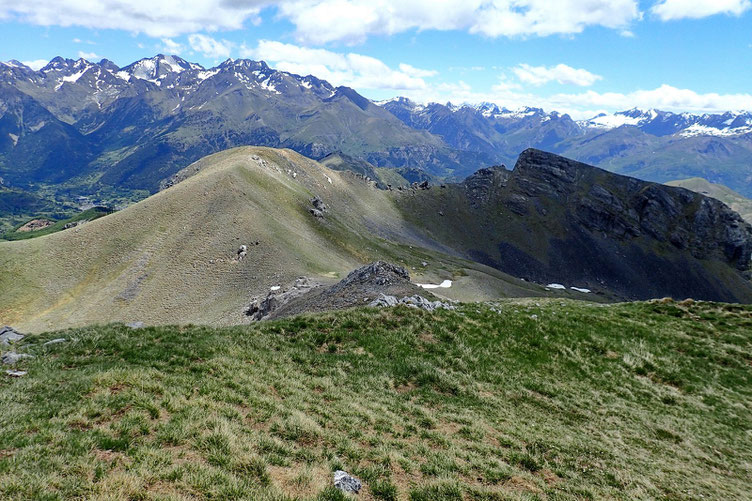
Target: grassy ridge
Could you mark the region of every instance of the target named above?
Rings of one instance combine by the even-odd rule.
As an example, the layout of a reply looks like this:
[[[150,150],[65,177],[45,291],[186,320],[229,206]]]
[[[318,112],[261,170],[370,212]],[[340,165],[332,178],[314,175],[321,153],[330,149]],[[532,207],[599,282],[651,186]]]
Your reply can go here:
[[[386,310],[360,309],[233,328],[167,327],[132,330],[118,324],[45,334],[31,339],[26,349],[38,357],[22,366],[30,372],[23,380],[0,379],[0,499],[98,498],[103,499],[340,499],[330,487],[332,470],[342,467],[362,478],[367,486],[358,499],[604,499],[743,499],[748,495],[752,449],[752,307],[704,303],[636,303],[604,306],[559,300],[527,300],[487,305],[468,305],[432,314],[401,308]],[[40,343],[61,335],[74,341],[44,348]]]

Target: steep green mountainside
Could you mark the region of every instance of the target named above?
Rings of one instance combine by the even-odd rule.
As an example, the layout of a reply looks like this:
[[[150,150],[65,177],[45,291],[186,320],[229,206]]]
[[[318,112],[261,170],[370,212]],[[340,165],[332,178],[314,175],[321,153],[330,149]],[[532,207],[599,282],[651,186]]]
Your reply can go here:
[[[406,308],[353,310],[222,329],[189,326],[135,329],[114,325],[54,332],[28,338],[14,349],[37,356],[16,366],[29,373],[21,379],[0,378],[0,497],[5,500],[50,499],[160,499],[351,500],[332,488],[333,471],[343,469],[363,480],[362,500],[652,499],[747,500],[752,459],[752,308],[711,303],[667,302],[597,305],[561,300],[530,300],[462,306],[456,311],[423,312]],[[46,346],[42,343],[58,338],[67,341]]]
[[[712,183],[702,178],[690,178],[681,180],[672,181],[665,183],[668,185],[682,187],[714,198],[726,204],[748,222],[752,223],[752,200],[743,196],[727,187],[721,184]]]
[[[241,312],[252,296],[263,296],[274,286],[286,287],[301,275],[324,282],[337,280],[365,262],[381,259],[408,266],[419,283],[439,283],[449,278],[455,285],[443,292],[453,298],[474,300],[508,296],[549,295],[558,293],[513,278],[481,264],[455,257],[452,249],[418,235],[395,206],[392,192],[380,190],[349,172],[334,171],[287,149],[239,148],[210,156],[188,168],[181,182],[126,209],[76,228],[33,239],[0,244],[0,322],[31,331],[120,320],[128,322],[236,324],[245,320]],[[311,199],[318,195],[328,207],[323,218],[313,217]],[[248,255],[240,261],[237,253],[241,245],[247,245]]]

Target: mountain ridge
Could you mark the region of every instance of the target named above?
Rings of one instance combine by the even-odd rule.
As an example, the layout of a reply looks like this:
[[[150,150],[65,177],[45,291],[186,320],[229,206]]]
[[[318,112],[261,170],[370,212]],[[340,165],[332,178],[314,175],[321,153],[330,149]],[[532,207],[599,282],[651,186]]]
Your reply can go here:
[[[289,288],[301,275],[326,285],[365,263],[382,260],[406,267],[418,284],[450,284],[431,291],[446,298],[470,302],[502,297],[556,297],[610,301],[668,296],[752,303],[752,284],[749,280],[752,228],[721,202],[687,190],[662,186],[619,175],[536,150],[525,150],[513,172],[499,167],[480,170],[461,183],[423,183],[391,190],[378,188],[361,174],[333,169],[290,150],[243,146],[208,156],[185,169],[168,188],[126,209],[70,229],[32,239],[0,243],[0,322],[34,331],[108,321],[229,325],[247,321],[242,312],[252,297],[265,297],[270,291]]]

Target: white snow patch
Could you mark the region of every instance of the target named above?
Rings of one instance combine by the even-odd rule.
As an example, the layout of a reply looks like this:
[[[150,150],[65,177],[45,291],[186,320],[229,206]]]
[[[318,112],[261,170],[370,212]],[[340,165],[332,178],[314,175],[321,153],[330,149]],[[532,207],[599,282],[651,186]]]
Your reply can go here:
[[[301,80],[301,85],[304,87],[308,89],[310,89],[312,88],[312,84],[308,81],[304,80],[302,82]]]
[[[131,76],[128,72],[124,71],[119,71],[113,74],[115,75],[115,76],[123,80],[128,81],[130,80]]]
[[[684,137],[704,136],[716,136],[723,137],[743,135],[752,132],[752,127],[725,128],[721,129],[695,124],[680,132],[680,135]]]
[[[281,286],[273,286],[269,289],[272,291],[277,291],[281,289]]]
[[[327,180],[329,184],[333,184],[332,179],[330,177],[326,176],[327,178]]]
[[[417,283],[416,285],[422,288],[427,289],[447,288],[451,287],[453,283],[452,280],[445,280],[440,284],[423,284]]]
[[[591,290],[585,288],[573,287],[569,287],[573,290],[582,293],[588,294],[592,292]]]
[[[556,283],[551,283],[546,286],[546,288],[560,290],[566,290],[566,286]]]
[[[270,83],[271,77],[270,77],[260,83],[260,86],[265,90],[281,95],[282,93],[278,91],[273,83]]]
[[[14,146],[16,146],[18,141],[19,136],[11,133],[8,133],[9,136],[13,142]]]
[[[197,78],[200,82],[201,81],[205,80],[215,75],[219,72],[219,69],[215,69],[213,70],[201,71],[197,74]]]
[[[585,121],[579,123],[587,127],[608,129],[612,129],[627,125],[631,125],[635,126],[639,125],[641,118],[639,117],[631,117],[621,114],[602,114]]]

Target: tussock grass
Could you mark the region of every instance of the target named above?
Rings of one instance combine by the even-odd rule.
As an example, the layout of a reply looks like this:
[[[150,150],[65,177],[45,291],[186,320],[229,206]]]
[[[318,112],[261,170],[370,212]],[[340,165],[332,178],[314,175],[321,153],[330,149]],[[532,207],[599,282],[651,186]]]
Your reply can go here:
[[[24,379],[0,379],[0,499],[181,499],[340,500],[346,497],[331,487],[332,471],[344,468],[364,481],[359,500],[643,499],[744,499],[749,496],[752,450],[752,307],[706,303],[636,303],[605,306],[558,300],[526,300],[485,305],[467,304],[454,311],[422,312],[400,307],[386,310],[360,309],[231,328],[159,327],[132,330],[120,325],[98,326],[33,336],[25,348],[38,357],[22,366],[30,372]],[[74,341],[44,348],[41,342],[61,335]]]

